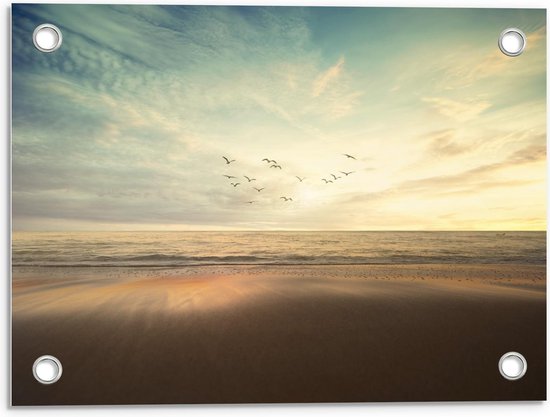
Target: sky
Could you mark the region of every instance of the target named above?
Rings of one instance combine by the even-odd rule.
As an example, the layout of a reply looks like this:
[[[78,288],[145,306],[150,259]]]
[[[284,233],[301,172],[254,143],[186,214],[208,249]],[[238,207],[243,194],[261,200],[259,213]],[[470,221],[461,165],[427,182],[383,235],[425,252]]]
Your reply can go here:
[[[546,230],[546,21],[545,10],[477,9],[331,8],[65,5],[13,5],[12,170],[13,230],[43,231],[98,230]],[[63,32],[63,45],[54,53],[41,53],[31,44],[34,27],[45,22],[56,24]],[[513,58],[503,55],[496,44],[500,32],[509,27],[519,27],[528,37],[524,54]],[[271,167],[263,158],[276,160],[281,169]],[[236,161],[227,165],[222,156]]]

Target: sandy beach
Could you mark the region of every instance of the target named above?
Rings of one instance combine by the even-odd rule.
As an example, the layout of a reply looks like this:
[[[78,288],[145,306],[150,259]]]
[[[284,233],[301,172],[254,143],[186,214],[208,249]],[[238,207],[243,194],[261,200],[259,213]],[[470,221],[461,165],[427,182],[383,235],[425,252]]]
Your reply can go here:
[[[523,399],[544,400],[546,395],[545,266],[510,265],[429,265],[283,266],[211,266],[180,268],[13,268],[13,305],[12,394],[14,405],[58,404],[96,404],[317,402],[505,400]],[[30,368],[35,359],[45,353],[58,357],[64,366],[62,379],[48,387],[35,382]],[[496,368],[501,355],[508,351],[520,351],[528,360],[528,371],[524,378],[514,382],[503,379]]]

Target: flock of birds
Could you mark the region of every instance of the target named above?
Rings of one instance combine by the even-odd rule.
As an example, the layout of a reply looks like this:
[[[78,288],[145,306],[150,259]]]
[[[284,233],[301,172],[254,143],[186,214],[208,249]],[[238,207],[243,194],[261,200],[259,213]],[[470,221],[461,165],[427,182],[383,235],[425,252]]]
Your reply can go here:
[[[326,184],[331,184],[338,180],[349,176],[355,173],[355,171],[338,171],[338,173],[343,175],[330,174],[325,178],[321,178],[320,181],[322,181]],[[262,161],[266,163],[269,169],[281,170],[284,168],[275,159],[263,158]],[[237,182],[239,177],[227,174],[223,174],[223,176],[230,180],[230,185],[235,189],[243,183]],[[246,184],[249,184],[258,180],[257,179],[243,174],[242,178],[246,179]],[[226,165],[230,165],[238,161],[231,159],[223,155],[222,157]],[[280,199],[286,202],[294,202],[293,198],[288,196],[280,196]],[[264,187],[258,187],[252,186],[252,189],[259,193],[266,189]],[[354,156],[346,153],[343,154],[347,159],[357,160]],[[301,183],[307,179],[296,175],[294,177]],[[253,204],[257,202],[256,200],[245,201],[246,204]]]

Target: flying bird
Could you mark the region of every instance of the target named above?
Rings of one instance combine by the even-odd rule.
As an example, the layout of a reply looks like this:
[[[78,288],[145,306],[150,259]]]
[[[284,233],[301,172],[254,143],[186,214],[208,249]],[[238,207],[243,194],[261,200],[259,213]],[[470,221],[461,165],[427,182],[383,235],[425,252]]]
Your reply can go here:
[[[229,175],[222,175],[225,177],[229,179],[237,178],[237,177]]]
[[[347,176],[354,173],[355,171],[348,172],[340,171],[340,173],[345,174],[343,175]]]
[[[223,156],[222,157],[226,162],[226,164],[232,164],[230,163],[237,161],[235,160],[229,160],[227,157]]]
[[[338,178],[342,178],[341,177],[337,177],[337,176],[333,174],[329,174],[334,178],[334,180],[340,179]]]
[[[264,187],[265,188],[260,188],[252,187],[258,192],[260,192],[266,188]]]
[[[248,181],[249,182],[256,181],[256,179],[254,178],[249,178],[248,176],[244,176],[244,179],[245,177]]]
[[[241,184],[239,183],[232,183],[230,184],[234,187],[236,187]]]
[[[334,182],[332,180],[328,180],[324,178],[321,179],[326,183],[324,184],[332,183]]]
[[[301,182],[303,182],[303,181],[305,178],[306,177],[302,178],[298,176],[295,177]]]
[[[353,156],[345,153],[346,154],[342,154],[345,156],[350,159],[352,159],[356,160],[357,159]]]
[[[289,197],[285,197],[284,196],[280,197],[280,199],[284,199],[285,202],[292,201],[293,201],[293,199]]]
[[[248,201],[245,203],[249,204],[252,204],[256,202],[257,201],[252,200],[254,201]]]
[[[281,169],[283,168],[279,165],[275,164],[273,165],[271,165],[270,168],[276,168]]]
[[[269,158],[265,158],[261,160],[264,161],[268,163],[271,163],[276,164],[278,163],[274,160],[268,159]]]

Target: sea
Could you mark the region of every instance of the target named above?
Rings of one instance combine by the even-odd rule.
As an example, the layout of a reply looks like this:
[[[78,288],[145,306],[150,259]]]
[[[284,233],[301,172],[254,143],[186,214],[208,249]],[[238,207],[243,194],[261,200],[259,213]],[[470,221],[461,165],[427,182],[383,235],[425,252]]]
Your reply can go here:
[[[59,267],[179,267],[210,265],[321,265],[457,263],[462,264],[524,264],[541,265],[546,263],[546,232],[370,232],[329,231],[307,232],[187,232],[174,231],[170,232],[14,232],[12,236],[12,266]]]

